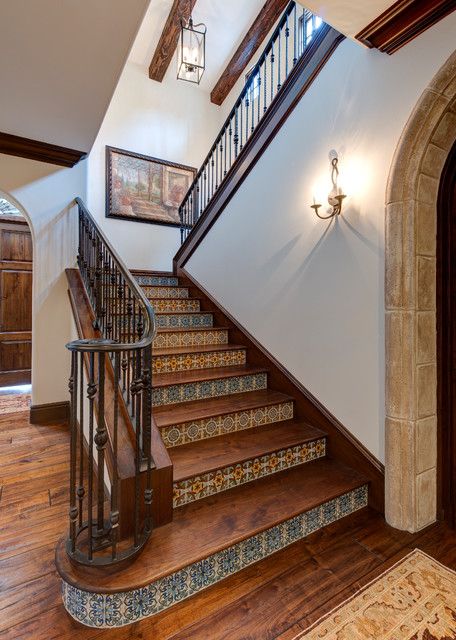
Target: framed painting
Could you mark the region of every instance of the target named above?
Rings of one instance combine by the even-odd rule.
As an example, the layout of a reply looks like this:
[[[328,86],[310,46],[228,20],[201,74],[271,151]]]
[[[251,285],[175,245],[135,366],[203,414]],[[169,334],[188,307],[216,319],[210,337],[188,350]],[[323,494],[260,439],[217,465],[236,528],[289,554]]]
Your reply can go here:
[[[183,165],[166,161],[140,154],[107,146],[106,151],[106,217],[171,226],[180,226],[179,207],[189,188],[196,174],[196,169]]]

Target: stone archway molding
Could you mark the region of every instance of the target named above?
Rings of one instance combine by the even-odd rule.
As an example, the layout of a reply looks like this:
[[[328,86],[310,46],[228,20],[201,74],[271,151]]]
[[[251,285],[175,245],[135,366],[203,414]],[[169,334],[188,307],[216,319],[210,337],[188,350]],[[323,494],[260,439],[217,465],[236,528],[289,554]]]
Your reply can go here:
[[[385,433],[386,519],[395,528],[416,532],[435,521],[437,506],[437,347],[436,324],[436,252],[437,200],[441,173],[450,150],[456,139],[456,51],[441,68],[421,96],[410,117],[400,138],[391,167],[386,191],[385,234],[385,261],[386,407]]]

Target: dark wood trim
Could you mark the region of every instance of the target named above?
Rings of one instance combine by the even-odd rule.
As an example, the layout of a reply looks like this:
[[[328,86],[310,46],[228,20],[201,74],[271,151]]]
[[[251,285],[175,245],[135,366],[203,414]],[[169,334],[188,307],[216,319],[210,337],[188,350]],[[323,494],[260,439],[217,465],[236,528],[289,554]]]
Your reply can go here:
[[[456,0],[399,0],[390,7],[356,35],[356,39],[371,48],[376,48],[391,55],[396,51],[456,9]]]
[[[149,67],[149,78],[157,81],[161,83],[163,79],[176,50],[180,33],[180,22],[181,18],[188,20],[197,0],[174,0],[169,14]]]
[[[456,205],[456,142],[449,155],[443,170],[439,189],[437,209],[437,365],[438,396],[438,513],[452,528],[456,528],[456,354],[456,221],[455,217]]]
[[[211,92],[211,100],[214,104],[221,105],[232,89],[254,55],[289,3],[289,0],[266,0],[266,1],[225,69]]]
[[[319,31],[312,43],[300,59],[271,104],[268,110],[227,174],[217,192],[193,228],[187,239],[177,252],[173,260],[174,270],[184,266],[238,189],[275,136],[339,44],[345,37],[327,25],[323,25]]]
[[[21,225],[28,226],[28,223],[25,217],[16,215],[0,215],[0,222],[4,223],[6,222]]]
[[[295,398],[296,416],[327,433],[328,437],[328,455],[364,474],[371,482],[369,501],[370,506],[383,513],[384,509],[384,467],[344,425],[317,399],[261,344],[221,305],[213,297],[185,268],[178,268],[177,275],[187,281],[190,291],[190,297],[200,297],[202,311],[211,311],[214,315],[214,325],[228,326],[230,331],[230,340],[236,343],[245,345],[248,350],[248,357],[250,365],[266,367],[272,387]]]
[[[69,418],[69,409],[70,405],[68,401],[64,401],[60,402],[50,403],[38,405],[32,405],[30,409],[30,422],[33,424],[47,424],[57,422],[68,422]]]
[[[38,161],[66,167],[72,167],[87,155],[87,151],[79,151],[45,142],[26,138],[6,133],[0,132],[0,153]]]

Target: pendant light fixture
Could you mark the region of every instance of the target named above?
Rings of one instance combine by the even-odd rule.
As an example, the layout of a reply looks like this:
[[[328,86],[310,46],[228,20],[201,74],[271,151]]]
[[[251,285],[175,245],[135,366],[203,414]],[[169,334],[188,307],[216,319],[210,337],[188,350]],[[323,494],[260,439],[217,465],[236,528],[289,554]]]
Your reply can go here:
[[[180,40],[178,48],[178,64],[177,79],[199,84],[205,69],[205,48],[206,26],[202,23],[194,25],[191,17],[187,20],[181,17],[181,29]]]

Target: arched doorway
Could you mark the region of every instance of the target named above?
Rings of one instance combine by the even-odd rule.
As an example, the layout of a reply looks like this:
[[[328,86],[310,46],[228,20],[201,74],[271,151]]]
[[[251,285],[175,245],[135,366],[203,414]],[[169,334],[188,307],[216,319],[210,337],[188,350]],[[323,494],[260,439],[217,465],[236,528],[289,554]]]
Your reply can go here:
[[[438,494],[438,510],[451,527],[456,528],[456,142],[453,146],[443,170],[440,184],[438,200],[437,241],[437,343],[438,365],[438,421],[439,443]]]
[[[456,51],[441,68],[422,95],[404,130],[395,153],[387,186],[385,224],[385,260],[386,410],[385,433],[386,519],[392,526],[409,531],[418,531],[435,521],[441,494],[438,484],[438,450],[437,339],[436,319],[437,307],[437,203],[442,172],[456,139]]]
[[[25,408],[30,393],[32,340],[32,271],[33,261],[32,238],[27,219],[11,199],[0,194],[0,369],[0,413],[16,408]],[[23,395],[22,399],[16,396]]]

